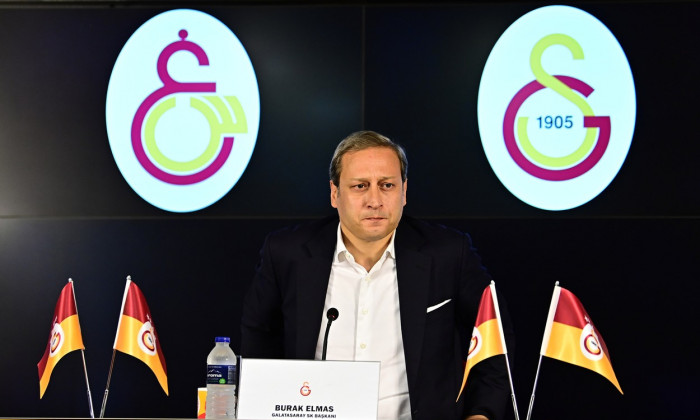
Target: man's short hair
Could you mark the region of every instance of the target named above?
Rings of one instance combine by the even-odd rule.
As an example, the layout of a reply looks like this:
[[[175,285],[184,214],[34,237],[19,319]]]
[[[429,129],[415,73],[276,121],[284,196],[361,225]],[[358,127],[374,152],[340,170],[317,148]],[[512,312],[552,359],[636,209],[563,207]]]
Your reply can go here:
[[[371,131],[359,131],[349,135],[339,143],[335,150],[329,169],[329,173],[330,179],[336,187],[339,185],[339,180],[342,169],[341,165],[342,157],[349,152],[354,152],[374,147],[385,147],[395,151],[400,163],[402,182],[406,182],[408,164],[406,155],[403,148],[386,137],[378,133]]]

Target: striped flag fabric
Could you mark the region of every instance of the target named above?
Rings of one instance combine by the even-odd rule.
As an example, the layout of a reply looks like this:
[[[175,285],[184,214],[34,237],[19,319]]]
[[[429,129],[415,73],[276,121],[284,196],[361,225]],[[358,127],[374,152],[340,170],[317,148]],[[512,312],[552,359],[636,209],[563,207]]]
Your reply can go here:
[[[577,297],[566,289],[562,288],[557,284],[554,291],[541,348],[541,355],[586,368],[598,373],[608,379],[622,394],[622,391],[612,367],[607,347],[600,334],[594,325],[590,317]]]
[[[84,348],[73,287],[73,283],[70,279],[60,293],[55,309],[48,341],[44,354],[38,365],[40,392],[40,398],[42,398],[49,383],[53,369],[61,358],[70,352]]]
[[[486,287],[482,294],[474,329],[470,342],[468,354],[462,383],[457,400],[461,395],[467,382],[470,370],[478,363],[490,357],[507,353],[494,282],[492,281],[490,285]]]
[[[164,391],[168,395],[168,388],[166,364],[150,310],[143,294],[137,285],[128,278],[126,286],[114,345],[114,349],[133,356],[145,363],[153,372]]]

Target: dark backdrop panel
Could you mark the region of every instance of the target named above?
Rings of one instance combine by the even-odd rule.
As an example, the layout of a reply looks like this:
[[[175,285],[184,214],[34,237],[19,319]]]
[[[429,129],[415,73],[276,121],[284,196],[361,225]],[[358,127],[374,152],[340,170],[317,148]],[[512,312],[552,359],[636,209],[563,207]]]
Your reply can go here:
[[[454,217],[669,216],[697,216],[700,211],[700,196],[696,192],[700,166],[693,163],[700,152],[700,143],[692,140],[692,125],[698,110],[693,98],[700,94],[695,78],[700,71],[700,59],[697,53],[694,22],[700,17],[700,2],[580,2],[579,7],[600,19],[618,39],[627,55],[635,81],[637,100],[637,123],[630,151],[618,175],[598,197],[581,207],[560,213],[539,210],[520,201],[506,190],[489,167],[480,140],[476,109],[480,77],[489,54],[500,35],[519,17],[547,2],[497,3],[453,6],[376,7],[367,9],[366,127],[388,134],[405,145],[411,158],[409,200],[412,210],[421,214]]]
[[[112,157],[105,126],[105,97],[112,69],[121,49],[133,32],[150,18],[168,9],[138,8],[0,8],[0,93],[0,216],[72,216],[154,216],[168,214],[143,201],[125,182]],[[261,104],[261,120],[257,144],[247,170],[229,195],[199,214],[255,217],[291,214],[317,215],[327,208],[328,198],[298,187],[312,179],[326,187],[328,161],[338,140],[361,126],[362,73],[361,8],[354,7],[204,7],[200,4],[191,4],[215,17],[231,28],[247,50],[257,75]],[[273,187],[277,194],[260,194]]]
[[[327,208],[327,199],[297,185],[325,179],[328,157],[338,139],[362,126],[385,132],[406,145],[412,159],[411,196],[416,214],[479,217],[560,216],[532,208],[516,199],[500,184],[488,165],[481,147],[476,118],[476,100],[482,68],[495,41],[513,21],[540,3],[491,4],[477,3],[451,7],[421,6],[367,7],[365,40],[363,40],[361,7],[200,7],[230,26],[246,47],[256,71],[260,88],[262,117],[257,146],[247,171],[228,195],[199,214],[242,217],[317,216]],[[54,8],[0,9],[0,22],[5,30],[0,35],[0,87],[4,97],[0,105],[0,195],[0,214],[7,216],[149,216],[165,214],[139,198],[123,180],[111,155],[104,125],[104,98],[112,67],[124,43],[141,24],[164,9],[122,8]],[[656,3],[583,3],[581,7],[597,16],[613,31],[627,53],[637,87],[638,115],[635,136],[626,163],[608,188],[592,202],[561,215],[592,216],[696,215],[700,209],[700,198],[693,192],[698,170],[692,159],[700,152],[700,145],[688,139],[696,108],[691,105],[699,90],[693,80],[700,66],[693,42],[693,23],[700,14],[698,2]],[[459,184],[465,194],[451,195],[434,186],[435,179],[448,179]],[[258,194],[274,182],[279,194]]]
[[[193,417],[196,387],[205,384],[205,361],[215,335],[231,335],[233,349],[238,352],[240,341],[238,326],[241,299],[252,278],[259,249],[266,232],[291,224],[293,220],[6,220],[0,221],[0,274],[4,289],[0,299],[5,339],[0,373],[7,395],[0,402],[2,416],[87,416],[87,402],[79,352],[68,354],[55,369],[45,397],[39,401],[36,365],[43,353],[57,296],[67,277],[74,278],[91,386],[98,406],[106,383],[126,275],[130,275],[147,296],[168,366],[170,396],[166,398],[148,367],[130,356],[117,353],[108,406],[107,417]],[[514,321],[517,342],[513,375],[521,409],[526,409],[533,382],[544,325],[555,280],[578,295],[606,341],[624,396],[601,376],[561,362],[544,359],[535,407],[538,418],[603,419],[654,417],[689,419],[696,415],[691,397],[700,391],[697,379],[700,369],[696,356],[700,346],[689,337],[700,314],[697,284],[700,223],[677,220],[452,220],[442,222],[469,232],[505,298]]]

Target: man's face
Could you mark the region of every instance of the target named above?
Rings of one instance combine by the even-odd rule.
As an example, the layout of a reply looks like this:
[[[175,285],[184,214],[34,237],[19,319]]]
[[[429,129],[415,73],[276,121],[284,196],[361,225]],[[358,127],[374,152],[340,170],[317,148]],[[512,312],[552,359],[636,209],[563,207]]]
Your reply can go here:
[[[342,232],[356,247],[368,242],[380,241],[388,238],[399,223],[406,200],[407,182],[402,182],[399,158],[392,149],[384,147],[374,147],[348,153],[342,157],[339,183],[337,187],[331,182],[331,205],[338,210]]]

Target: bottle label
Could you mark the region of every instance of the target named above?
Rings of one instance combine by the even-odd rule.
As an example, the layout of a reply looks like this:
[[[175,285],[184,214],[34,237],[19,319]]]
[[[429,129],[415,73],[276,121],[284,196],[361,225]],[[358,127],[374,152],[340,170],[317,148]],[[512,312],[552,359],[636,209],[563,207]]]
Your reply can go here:
[[[229,384],[234,385],[235,381],[236,365],[207,365],[207,384]]]

